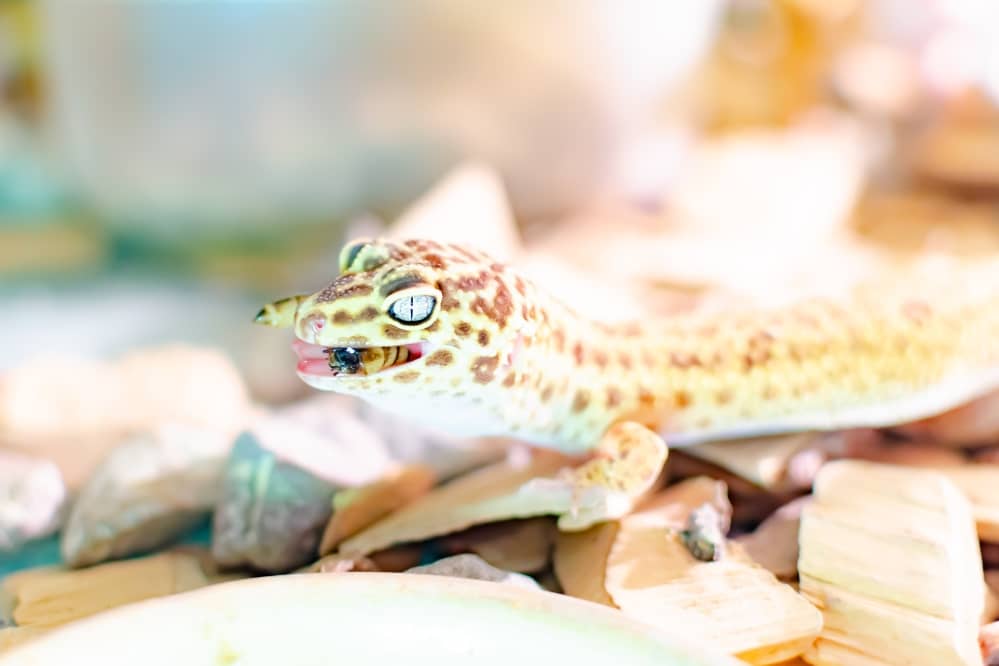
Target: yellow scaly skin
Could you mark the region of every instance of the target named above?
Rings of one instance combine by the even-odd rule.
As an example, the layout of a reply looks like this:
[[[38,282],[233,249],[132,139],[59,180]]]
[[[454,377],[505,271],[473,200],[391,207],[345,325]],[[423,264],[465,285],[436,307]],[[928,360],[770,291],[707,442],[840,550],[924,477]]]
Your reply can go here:
[[[573,454],[597,451],[605,454],[580,472],[581,482],[605,484],[634,494],[648,487],[666,456],[660,435],[671,445],[793,431],[889,426],[931,416],[999,387],[999,272],[991,270],[979,276],[952,276],[953,283],[903,284],[900,289],[869,290],[843,302],[817,299],[781,309],[687,315],[629,325],[606,325],[571,310],[510,268],[473,249],[423,240],[361,241],[348,244],[341,254],[340,275],[322,291],[266,305],[257,322],[292,327],[302,346],[370,348],[422,344],[425,354],[417,360],[366,374],[332,376],[325,361],[299,362],[300,377],[315,388],[356,395],[379,406],[465,435],[510,437]],[[387,311],[395,298],[417,292],[434,296],[434,313],[420,325],[400,324]],[[312,358],[326,358],[312,347]]]

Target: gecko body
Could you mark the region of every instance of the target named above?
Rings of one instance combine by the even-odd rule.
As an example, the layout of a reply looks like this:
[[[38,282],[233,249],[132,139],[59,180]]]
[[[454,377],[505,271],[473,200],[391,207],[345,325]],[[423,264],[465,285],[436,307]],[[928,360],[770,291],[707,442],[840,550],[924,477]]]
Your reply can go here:
[[[571,454],[596,453],[592,463],[577,470],[579,485],[598,484],[635,496],[653,483],[666,456],[666,445],[808,430],[890,426],[932,416],[996,389],[999,384],[999,275],[994,268],[977,275],[950,275],[922,284],[903,281],[891,288],[863,290],[846,299],[809,299],[787,307],[681,315],[628,324],[603,324],[595,313],[576,312],[509,267],[474,249],[414,238],[406,241],[362,240],[348,244],[340,254],[340,274],[326,287],[312,295],[291,297],[263,307],[257,322],[294,328],[298,376],[315,388],[355,395],[378,406],[456,433],[471,436],[505,436]]]

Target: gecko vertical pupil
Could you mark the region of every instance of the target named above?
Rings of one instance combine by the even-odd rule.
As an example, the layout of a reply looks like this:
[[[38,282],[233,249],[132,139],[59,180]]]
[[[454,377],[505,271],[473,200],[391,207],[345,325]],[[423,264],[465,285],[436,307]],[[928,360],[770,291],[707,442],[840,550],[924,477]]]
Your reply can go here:
[[[402,323],[413,324],[418,324],[428,320],[433,313],[436,301],[433,296],[422,294],[401,297],[392,303],[389,309],[389,314],[396,320]]]
[[[333,348],[330,358],[330,367],[346,373],[356,373],[359,369],[361,365],[361,354],[353,347]]]

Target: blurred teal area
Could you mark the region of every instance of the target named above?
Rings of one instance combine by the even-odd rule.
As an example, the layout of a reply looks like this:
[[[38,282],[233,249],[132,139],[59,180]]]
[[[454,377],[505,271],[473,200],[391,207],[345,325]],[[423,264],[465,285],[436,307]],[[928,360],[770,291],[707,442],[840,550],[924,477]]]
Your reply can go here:
[[[59,541],[58,537],[55,536],[30,542],[14,553],[6,553],[0,552],[0,582],[6,576],[22,569],[61,564]],[[209,520],[204,520],[195,527],[186,535],[177,541],[177,545],[210,547],[211,531],[211,525]],[[142,557],[141,553],[132,557]]]

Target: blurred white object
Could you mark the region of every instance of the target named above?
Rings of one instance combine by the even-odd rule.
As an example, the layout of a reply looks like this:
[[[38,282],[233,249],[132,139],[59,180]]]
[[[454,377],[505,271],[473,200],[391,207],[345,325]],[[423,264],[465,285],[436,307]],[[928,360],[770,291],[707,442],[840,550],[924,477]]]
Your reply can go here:
[[[471,3],[460,0],[417,0],[407,3],[326,2],[252,3],[75,2],[71,0],[42,0],[52,104],[51,129],[83,192],[121,223],[142,221],[148,229],[183,237],[205,222],[271,225],[292,215],[328,217],[380,205],[400,205],[422,190],[449,166],[469,156],[498,166],[508,184],[516,210],[529,213],[564,208],[600,185],[617,166],[616,153],[653,123],[663,98],[709,43],[723,0],[627,0]]]
[[[407,209],[403,215],[392,225],[390,237],[399,239],[424,238],[467,245],[489,252],[493,258],[507,262],[513,260],[522,250],[521,239],[501,180],[496,171],[483,164],[467,163],[455,169]]]
[[[60,471],[51,461],[0,450],[0,553],[18,548],[27,541],[47,536],[59,528],[67,493]]]

